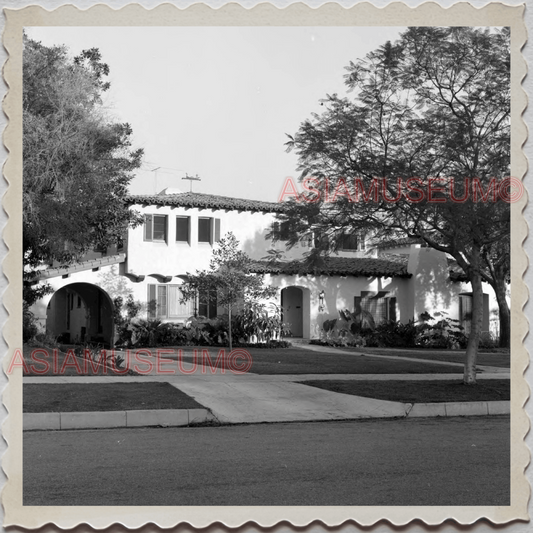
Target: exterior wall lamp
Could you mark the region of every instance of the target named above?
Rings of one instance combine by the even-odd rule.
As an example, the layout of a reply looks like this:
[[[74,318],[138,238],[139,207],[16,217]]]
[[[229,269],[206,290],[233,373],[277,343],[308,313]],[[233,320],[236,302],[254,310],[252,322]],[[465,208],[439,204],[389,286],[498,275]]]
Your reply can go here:
[[[318,296],[319,300],[319,312],[323,312],[325,308],[324,304],[325,296],[324,290],[322,290],[319,294]]]

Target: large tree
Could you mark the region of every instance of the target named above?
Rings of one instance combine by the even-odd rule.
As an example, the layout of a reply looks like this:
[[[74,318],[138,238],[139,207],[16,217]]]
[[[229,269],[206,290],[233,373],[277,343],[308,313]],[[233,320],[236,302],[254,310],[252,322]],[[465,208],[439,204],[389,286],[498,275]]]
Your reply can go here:
[[[253,262],[246,253],[239,248],[239,243],[233,233],[229,232],[217,245],[213,252],[209,269],[187,274],[187,280],[182,286],[183,301],[198,298],[198,295],[204,295],[204,298],[211,299],[217,306],[224,307],[228,314],[228,330],[229,350],[232,351],[232,313],[235,306],[256,302],[260,300],[273,298],[278,290],[274,287],[265,286],[262,276],[253,272]]]
[[[141,165],[142,149],[132,149],[132,130],[128,124],[115,121],[108,116],[102,104],[102,94],[110,87],[106,79],[110,69],[101,59],[98,49],[85,50],[79,56],[72,58],[64,46],[47,47],[24,35],[23,70],[23,231],[24,299],[27,304],[31,304],[49,290],[45,285],[37,289],[33,284],[36,268],[43,263],[67,264],[78,259],[88,250],[96,246],[106,247],[120,241],[130,225],[140,222],[138,215],[129,210],[123,200],[134,170]]]
[[[371,230],[377,238],[405,235],[421,238],[430,246],[453,256],[471,282],[473,305],[471,331],[466,352],[464,383],[476,383],[476,361],[483,314],[482,280],[498,283],[495,264],[505,265],[509,249],[499,244],[509,238],[509,204],[499,199],[496,188],[503,177],[508,176],[510,165],[510,78],[509,33],[506,29],[443,28],[409,28],[395,44],[389,43],[347,67],[346,84],[352,96],[329,95],[323,102],[324,110],[303,123],[296,135],[290,137],[287,148],[298,153],[302,180],[307,191],[281,217],[293,231],[292,244],[300,233],[313,232],[316,245],[309,259],[314,260],[339,248],[346,234]]]

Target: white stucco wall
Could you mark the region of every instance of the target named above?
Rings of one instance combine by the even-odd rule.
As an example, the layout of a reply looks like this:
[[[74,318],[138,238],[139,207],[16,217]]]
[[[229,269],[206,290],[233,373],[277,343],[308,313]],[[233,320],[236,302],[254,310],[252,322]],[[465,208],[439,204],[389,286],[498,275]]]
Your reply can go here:
[[[260,259],[266,257],[268,250],[275,247],[284,251],[288,259],[299,257],[309,249],[299,245],[287,252],[283,243],[274,244],[265,238],[276,216],[270,213],[258,213],[191,208],[187,209],[179,207],[173,208],[169,206],[135,206],[135,210],[144,214],[167,215],[167,242],[150,242],[144,240],[144,229],[142,225],[129,231],[127,250],[127,272],[142,275],[158,274],[165,276],[177,276],[208,267],[214,244],[198,242],[198,217],[220,218],[220,235],[222,239],[231,230],[240,243],[243,250],[253,259]],[[190,243],[176,242],[176,216],[190,217]]]
[[[418,319],[421,313],[427,312],[433,316],[437,312],[444,312],[449,319],[460,319],[459,312],[459,305],[460,295],[471,293],[472,289],[470,283],[450,281],[448,263],[445,254],[431,248],[422,248],[418,246],[412,246],[408,267],[408,271],[413,274],[411,281],[410,294],[413,299],[413,314],[411,318]],[[498,307],[494,291],[489,284],[483,282],[483,291],[486,296],[488,311],[483,320],[483,331],[489,331],[496,337],[499,333],[499,322]]]
[[[397,298],[397,319],[404,322],[408,312],[404,303],[407,299],[408,280],[404,278],[386,278],[343,276],[326,276],[270,275],[265,277],[265,281],[268,285],[278,287],[278,303],[281,299],[281,290],[286,287],[300,287],[303,291],[303,338],[319,338],[324,321],[335,318],[339,318],[339,310],[345,310],[354,311],[354,296],[360,296],[362,291],[369,291],[373,292],[388,291],[388,296]],[[319,295],[324,290],[324,311],[319,311]]]
[[[180,284],[185,273],[208,268],[215,244],[198,243],[198,217],[220,218],[220,237],[232,231],[241,244],[241,248],[253,259],[262,259],[273,246],[265,237],[275,219],[275,214],[191,208],[174,208],[167,206],[134,206],[142,214],[167,215],[167,242],[144,241],[144,229],[142,225],[129,231],[126,249],[126,263],[104,267],[95,272],[90,270],[76,273],[65,279],[60,277],[49,280],[55,291],[72,283],[91,283],[103,289],[111,299],[129,294],[137,301],[147,304],[148,284],[157,284],[162,281],[160,276],[170,276],[169,284]],[[324,321],[339,317],[338,310],[354,310],[354,296],[360,296],[362,291],[385,292],[397,299],[396,319],[402,322],[418,318],[421,313],[443,311],[451,318],[459,318],[459,294],[471,292],[470,284],[450,282],[448,265],[445,255],[433,249],[413,245],[390,249],[385,252],[409,254],[408,271],[412,274],[411,278],[356,277],[350,276],[265,276],[266,283],[279,289],[276,300],[279,305],[282,288],[294,286],[302,289],[302,325],[304,338],[318,337]],[[498,334],[498,307],[491,287],[484,283],[483,287],[488,299],[489,312],[484,321],[484,328]],[[176,242],[176,216],[190,216],[190,243]],[[52,296],[48,295],[34,306],[33,310],[43,327],[46,320],[46,308]],[[283,243],[277,243],[276,247],[284,251],[286,260],[299,258],[310,249],[300,245],[287,252]],[[375,249],[364,252],[339,252],[340,257],[356,257],[375,256]],[[325,294],[324,309],[320,312],[318,299],[321,291]],[[137,283],[135,276],[145,277]],[[146,306],[142,312],[146,317]]]

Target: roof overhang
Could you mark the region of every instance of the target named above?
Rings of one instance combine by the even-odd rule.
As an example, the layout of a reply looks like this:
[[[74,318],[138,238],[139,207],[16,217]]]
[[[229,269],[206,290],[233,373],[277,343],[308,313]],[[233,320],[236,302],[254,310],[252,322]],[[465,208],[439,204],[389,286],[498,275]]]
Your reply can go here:
[[[74,273],[90,270],[97,270],[103,267],[124,262],[126,258],[126,253],[120,253],[95,259],[74,263],[60,267],[48,268],[39,272],[34,279],[35,284],[39,281],[59,277],[67,276]]]

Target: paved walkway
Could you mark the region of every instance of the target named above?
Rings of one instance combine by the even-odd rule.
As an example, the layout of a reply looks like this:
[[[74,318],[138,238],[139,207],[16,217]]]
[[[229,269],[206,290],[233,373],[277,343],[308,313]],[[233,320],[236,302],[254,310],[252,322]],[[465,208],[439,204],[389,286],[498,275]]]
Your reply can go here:
[[[338,354],[368,357],[380,359],[401,360],[416,362],[425,362],[437,365],[464,367],[463,363],[450,362],[446,361],[440,361],[432,359],[426,359],[410,357],[389,355],[381,355],[369,353],[349,352],[338,348],[325,346],[299,343],[293,344],[293,348],[297,348],[321,353]],[[477,365],[478,372],[501,373],[509,373],[509,369],[505,368],[482,365]],[[408,350],[402,350],[402,352],[408,352]]]
[[[174,372],[156,376],[157,369],[153,369],[152,374],[139,376],[90,376],[25,377],[23,383],[113,383],[161,381],[169,383],[187,394],[212,411],[215,417],[222,422],[235,423],[334,420],[362,418],[404,417],[412,405],[342,394],[296,383],[308,380],[438,380],[461,379],[463,374],[418,374],[366,375],[328,374],[278,375],[236,374],[218,369],[213,374],[210,368],[199,365],[194,373],[185,375],[179,371],[175,359],[161,359],[160,369]],[[500,372],[486,373],[477,376],[482,379],[505,379],[510,375]],[[194,365],[183,362],[183,371],[192,370]]]

